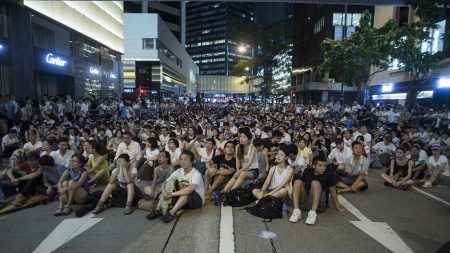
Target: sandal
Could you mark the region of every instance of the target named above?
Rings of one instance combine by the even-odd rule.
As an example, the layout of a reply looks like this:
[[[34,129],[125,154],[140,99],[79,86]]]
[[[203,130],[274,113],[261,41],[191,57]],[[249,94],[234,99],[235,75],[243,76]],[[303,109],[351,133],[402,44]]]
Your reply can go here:
[[[153,220],[157,218],[162,216],[162,215],[161,211],[155,210],[154,210],[150,212],[151,213],[147,215],[146,218],[150,220]]]
[[[54,216],[61,216],[62,214],[63,209],[64,208],[61,207],[57,208],[54,214]]]
[[[72,209],[68,206],[65,206],[62,211],[60,215],[64,216],[69,215],[72,213]]]
[[[105,205],[97,204],[97,205],[93,211],[92,213],[94,214],[98,214],[104,210],[105,209]]]
[[[124,215],[128,215],[132,213],[133,211],[133,210],[131,205],[127,205],[125,206]]]
[[[167,212],[167,214],[162,217],[162,221],[165,223],[169,223],[171,221],[176,217],[169,212]]]

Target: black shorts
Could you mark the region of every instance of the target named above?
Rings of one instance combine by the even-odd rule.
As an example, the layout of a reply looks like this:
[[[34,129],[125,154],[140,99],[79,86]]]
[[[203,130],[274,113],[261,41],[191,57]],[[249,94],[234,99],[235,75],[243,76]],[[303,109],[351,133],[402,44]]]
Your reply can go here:
[[[249,169],[248,171],[252,173],[253,173],[253,179],[257,179],[259,175],[259,169]]]
[[[195,191],[194,191],[188,195],[187,198],[187,202],[184,207],[184,209],[197,209],[202,207],[203,203],[203,201],[199,194]]]

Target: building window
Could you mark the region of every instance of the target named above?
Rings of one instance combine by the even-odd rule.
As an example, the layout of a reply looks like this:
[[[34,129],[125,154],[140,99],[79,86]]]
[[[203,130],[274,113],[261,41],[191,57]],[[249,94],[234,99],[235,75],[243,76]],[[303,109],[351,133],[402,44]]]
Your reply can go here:
[[[10,24],[9,9],[7,6],[1,5],[0,6],[0,37],[8,38],[10,34]]]
[[[443,51],[444,37],[446,23],[446,19],[441,21],[435,24],[437,27],[436,29],[430,30],[430,35],[429,33],[430,40],[426,41],[421,44],[421,53],[428,52],[432,54]]]
[[[155,49],[155,39],[151,38],[143,38],[143,50],[151,50]]]
[[[348,26],[358,26],[361,18],[361,14],[359,13],[347,13],[347,15],[344,14],[346,13],[333,13],[333,26],[343,26],[347,25]]]
[[[37,47],[49,50],[55,50],[55,35],[53,31],[43,27],[36,24],[33,24],[32,29],[33,44]]]

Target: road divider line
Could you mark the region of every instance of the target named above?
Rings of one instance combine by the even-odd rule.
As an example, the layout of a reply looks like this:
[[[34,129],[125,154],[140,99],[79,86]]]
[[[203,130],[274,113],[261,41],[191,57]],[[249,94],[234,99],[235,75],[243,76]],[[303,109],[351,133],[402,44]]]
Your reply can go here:
[[[438,202],[445,205],[445,206],[450,207],[450,203],[438,197],[424,191],[415,186],[410,187],[415,191],[422,195]]]
[[[235,251],[234,239],[233,216],[233,212],[232,207],[226,206],[227,207],[221,206],[220,230],[220,232],[219,253],[234,253]]]

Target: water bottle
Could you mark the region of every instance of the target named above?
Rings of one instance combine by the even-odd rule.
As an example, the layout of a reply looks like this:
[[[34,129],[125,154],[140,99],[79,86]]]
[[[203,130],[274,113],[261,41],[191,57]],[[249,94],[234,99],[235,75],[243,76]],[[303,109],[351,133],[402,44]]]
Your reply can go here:
[[[219,191],[215,191],[214,194],[214,203],[217,207],[218,206],[220,205],[221,197],[221,192]]]
[[[285,219],[288,215],[288,208],[285,202],[283,202],[282,210],[282,214],[284,218],[285,216]]]

